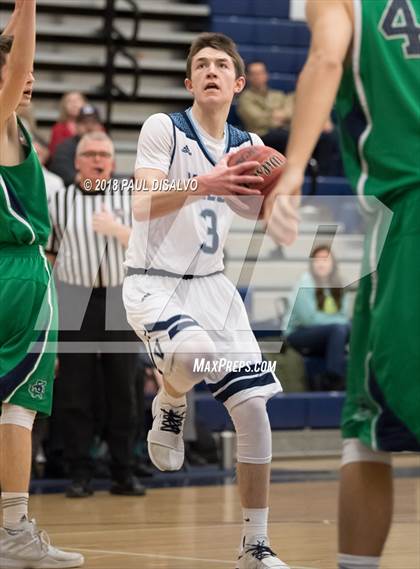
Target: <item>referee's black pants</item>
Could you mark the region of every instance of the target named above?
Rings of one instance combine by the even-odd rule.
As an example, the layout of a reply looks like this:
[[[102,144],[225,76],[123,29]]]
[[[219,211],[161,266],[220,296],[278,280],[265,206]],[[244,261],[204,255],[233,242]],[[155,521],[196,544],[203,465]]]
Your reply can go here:
[[[94,288],[80,327],[80,306],[84,306],[91,291],[83,287],[58,283],[60,324],[59,343],[59,372],[54,394],[54,409],[57,425],[62,437],[64,449],[64,458],[68,466],[70,477],[75,481],[89,480],[94,472],[91,454],[95,431],[95,408],[105,407],[105,431],[111,457],[111,474],[114,481],[123,482],[131,476],[134,462],[134,438],[136,426],[135,381],[139,357],[135,352],[138,341],[134,333],[130,330],[126,320],[121,287]],[[106,322],[111,322],[113,330],[106,330]],[[97,380],[102,375],[103,381]]]

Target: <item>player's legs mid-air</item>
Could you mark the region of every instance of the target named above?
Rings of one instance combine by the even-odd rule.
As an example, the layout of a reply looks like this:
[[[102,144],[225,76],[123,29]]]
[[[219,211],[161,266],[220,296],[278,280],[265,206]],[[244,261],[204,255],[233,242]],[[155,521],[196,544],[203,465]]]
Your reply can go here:
[[[288,568],[271,550],[268,534],[270,467],[272,452],[271,430],[266,408],[266,400],[282,389],[273,373],[260,373],[261,352],[250,329],[245,309],[232,285],[222,274],[180,282],[174,294],[168,289],[173,285],[167,284],[167,292],[159,277],[128,277],[124,286],[124,299],[130,323],[144,342],[157,367],[163,374],[164,386],[153,401],[153,426],[148,435],[148,447],[151,460],[159,470],[179,470],[184,461],[183,427],[187,411],[186,394],[197,384],[205,380],[214,397],[225,405],[232,419],[237,436],[238,485],[244,518],[238,569]],[[234,361],[251,361],[249,367],[227,373],[223,370],[211,371],[221,357]],[[198,302],[199,298],[206,298],[209,304],[218,306],[220,312],[203,311]],[[143,298],[141,316],[136,308],[137,298]],[[220,297],[226,294],[226,306],[220,306]],[[205,362],[206,368],[199,370],[198,362]],[[212,296],[219,296],[219,304],[212,302]],[[223,312],[230,315],[225,319]]]

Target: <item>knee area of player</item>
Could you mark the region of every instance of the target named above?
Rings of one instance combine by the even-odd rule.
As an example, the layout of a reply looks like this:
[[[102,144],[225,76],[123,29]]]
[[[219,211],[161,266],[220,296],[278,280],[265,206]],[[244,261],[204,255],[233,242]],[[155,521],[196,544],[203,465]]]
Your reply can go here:
[[[173,360],[172,370],[178,370],[182,369],[184,373],[192,378],[201,380],[214,373],[213,368],[217,367],[216,364],[220,358],[217,352],[216,347],[212,340],[204,333],[203,333],[182,344],[174,355]]]
[[[373,462],[391,465],[392,463],[392,457],[391,453],[382,451],[375,451],[365,445],[356,438],[351,438],[347,439],[344,439],[343,444],[341,467],[350,463],[359,462]]]
[[[0,418],[0,425],[7,425],[18,426],[26,429],[32,431],[36,415],[36,411],[29,410],[22,407],[6,403],[2,403],[2,412]]]
[[[237,437],[237,459],[239,463],[260,464],[267,464],[271,462],[272,454],[272,440],[270,424],[266,407],[266,402],[264,398],[260,397],[253,397],[233,407],[229,412],[234,425]]]

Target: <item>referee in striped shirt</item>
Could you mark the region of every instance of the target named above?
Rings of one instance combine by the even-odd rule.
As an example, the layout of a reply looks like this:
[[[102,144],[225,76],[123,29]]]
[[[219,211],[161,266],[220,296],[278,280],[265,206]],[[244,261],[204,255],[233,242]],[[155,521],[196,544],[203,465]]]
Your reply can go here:
[[[71,185],[64,191],[59,191],[51,198],[50,212],[53,229],[47,252],[55,257],[54,271],[57,281],[60,320],[59,347],[60,378],[55,387],[55,416],[64,444],[64,454],[72,481],[66,492],[67,497],[85,497],[92,494],[91,482],[93,467],[90,452],[94,437],[95,420],[94,413],[95,402],[104,401],[106,410],[106,434],[111,456],[112,494],[143,495],[146,490],[133,475],[134,439],[136,425],[135,398],[135,379],[139,356],[131,346],[136,346],[136,338],[128,326],[122,301],[123,261],[131,230],[131,199],[128,192],[111,191],[107,183],[111,178],[114,167],[114,149],[112,141],[104,132],[94,132],[84,136],[78,144],[75,161],[79,183]],[[102,368],[103,384],[98,388],[98,365]]]

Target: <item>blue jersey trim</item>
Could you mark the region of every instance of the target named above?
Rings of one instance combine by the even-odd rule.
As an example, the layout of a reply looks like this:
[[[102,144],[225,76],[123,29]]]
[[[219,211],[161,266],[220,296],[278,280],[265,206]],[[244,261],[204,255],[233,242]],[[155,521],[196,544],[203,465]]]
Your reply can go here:
[[[200,327],[197,321],[192,318],[188,320],[184,320],[175,324],[175,325],[170,328],[168,332],[170,339],[172,339],[181,331],[186,328],[191,327]]]
[[[199,146],[208,161],[214,166],[215,162],[208,153],[186,112],[182,112],[172,113],[169,115],[173,123],[174,127],[174,137],[176,140],[176,134],[175,127],[185,134],[187,138],[191,139],[198,143]],[[173,153],[171,159],[171,166],[174,155],[176,142],[174,145]]]
[[[224,376],[223,379],[213,384],[209,384],[209,388],[212,393],[215,393],[234,379],[245,377],[259,373],[256,369],[256,365],[260,366],[260,362],[254,363],[247,366],[242,367],[239,371],[233,371]]]
[[[27,214],[14,191],[8,186],[7,181],[3,175],[3,180],[5,188],[7,192],[10,202],[11,205],[14,211],[18,214],[24,219],[29,222],[29,220]]]
[[[251,388],[260,387],[267,385],[274,384],[276,380],[272,372],[268,372],[257,377],[247,377],[243,379],[236,381],[230,385],[225,388],[222,392],[215,396],[215,400],[216,399],[224,404],[230,397],[240,392]]]
[[[251,145],[253,145],[253,142],[249,132],[239,129],[229,124],[228,125],[228,142],[227,153],[231,148],[235,148],[240,146],[246,142],[250,142]]]
[[[193,140],[197,140],[196,134],[185,112],[178,112],[174,113],[170,113],[169,116],[173,123],[174,127],[178,128],[182,132],[189,138]]]
[[[173,324],[178,321],[182,319],[187,319],[191,321],[192,317],[186,314],[178,314],[166,320],[159,321],[154,323],[146,324],[145,328],[147,332],[153,332],[165,330],[169,328]]]
[[[184,111],[183,114],[191,129],[194,134],[194,139],[198,144],[204,155],[209,162],[215,167],[216,163],[207,150],[195,128],[186,111]]]
[[[173,123],[174,131],[174,138],[176,142],[176,134],[175,127],[185,134],[189,138],[197,142],[197,143],[206,158],[214,167],[217,163],[208,151],[195,127],[193,122],[187,111],[168,114]],[[249,133],[226,123],[226,142],[225,155],[233,148],[236,148],[247,142],[253,145],[252,139]],[[171,166],[174,156],[176,143],[175,141],[170,164]]]
[[[175,120],[173,120],[172,116],[175,114],[179,114],[177,113],[167,115],[170,117],[172,123],[173,129],[173,147],[171,156],[170,160],[169,169],[172,166],[175,154],[176,146],[176,133]]]

